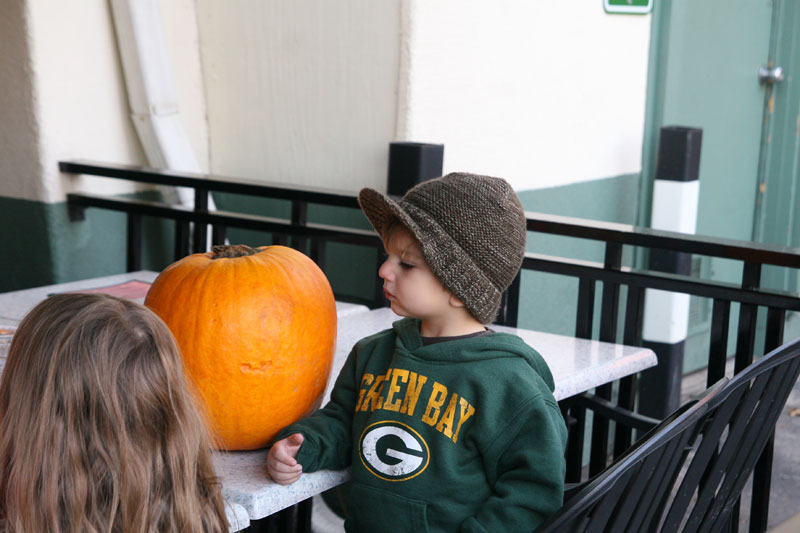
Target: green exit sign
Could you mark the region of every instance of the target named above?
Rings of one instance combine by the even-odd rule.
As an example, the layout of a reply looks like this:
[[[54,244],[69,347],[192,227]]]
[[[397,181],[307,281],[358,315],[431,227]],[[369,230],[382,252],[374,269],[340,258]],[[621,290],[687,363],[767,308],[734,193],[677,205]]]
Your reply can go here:
[[[652,9],[653,0],[604,0],[604,7],[607,13],[628,13],[641,14],[650,13]]]

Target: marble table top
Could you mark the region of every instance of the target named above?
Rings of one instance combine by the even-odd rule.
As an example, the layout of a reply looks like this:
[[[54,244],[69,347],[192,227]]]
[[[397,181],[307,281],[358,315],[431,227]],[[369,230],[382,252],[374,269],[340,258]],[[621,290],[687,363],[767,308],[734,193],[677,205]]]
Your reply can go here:
[[[504,326],[490,325],[490,329],[517,335],[542,355],[553,373],[555,384],[554,398],[559,401],[656,365],[657,361],[654,351],[646,348],[620,345]],[[342,320],[339,325],[334,364],[334,369],[341,368],[352,346],[361,338],[390,327],[393,322],[401,318],[388,307],[357,314],[358,320]],[[326,402],[332,388],[334,379],[332,377],[326,390]]]
[[[322,471],[303,474],[299,481],[289,486],[282,486],[270,481],[266,471],[266,449],[246,452],[215,452],[213,458],[216,470],[221,479],[231,531],[246,528],[250,521],[262,518],[336,486],[349,479],[349,471]],[[554,396],[560,400],[635,373],[657,364],[656,356],[651,350],[503,326],[491,326],[492,329],[518,335],[541,354],[551,368],[555,382]],[[399,317],[388,308],[372,310],[360,305],[337,302],[338,328],[333,368],[323,402],[327,401],[336,376],[355,342],[364,337],[387,328]],[[158,273],[147,271],[130,273],[0,294],[0,325],[15,325],[37,303],[52,293],[84,290],[110,286],[133,280],[151,283]]]
[[[6,325],[15,327],[28,311],[48,296],[56,293],[85,291],[89,290],[108,289],[113,293],[114,287],[128,282],[137,281],[149,284],[153,282],[157,276],[158,272],[144,270],[121,274],[95,278],[27,289],[15,291],[0,293],[0,327]],[[368,310],[367,306],[343,302],[336,302],[338,316]],[[136,302],[143,303],[144,296],[132,298]]]

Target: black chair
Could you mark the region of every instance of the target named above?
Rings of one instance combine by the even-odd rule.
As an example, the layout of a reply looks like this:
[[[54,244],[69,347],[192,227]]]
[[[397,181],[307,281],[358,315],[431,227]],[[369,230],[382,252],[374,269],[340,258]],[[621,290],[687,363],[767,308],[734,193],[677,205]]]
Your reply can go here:
[[[729,380],[724,379],[710,388],[697,400],[682,407],[648,433],[629,451],[596,477],[583,484],[555,515],[536,531],[542,532],[626,532],[723,531],[729,529],[731,521],[737,516],[739,496],[772,434],[777,420],[800,373],[800,338],[769,353]]]

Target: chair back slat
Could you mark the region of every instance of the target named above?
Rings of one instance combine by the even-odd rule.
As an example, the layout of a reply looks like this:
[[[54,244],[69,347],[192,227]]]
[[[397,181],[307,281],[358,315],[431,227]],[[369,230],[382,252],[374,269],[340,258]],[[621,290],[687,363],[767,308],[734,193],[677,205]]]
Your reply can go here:
[[[716,386],[708,390],[699,401],[686,404],[645,435],[638,445],[602,474],[587,484],[580,493],[566,502],[562,510],[538,530],[553,533],[567,531],[611,531],[610,522],[616,522],[620,516],[625,522],[625,515],[618,513],[608,514],[608,509],[628,508],[623,500],[631,499],[633,507],[650,504],[641,498],[642,490],[631,490],[630,486],[643,478],[646,484],[652,482],[652,470],[642,469],[642,465],[653,457],[660,458],[663,448],[676,439],[680,439],[683,433],[691,430],[703,417],[708,408],[708,400],[720,390],[723,380]],[[673,461],[661,464],[674,465]],[[672,476],[662,476],[662,480]],[[612,502],[610,507],[607,498]],[[615,497],[609,498],[610,493]]]
[[[729,519],[738,507],[738,498],[770,436],[791,390],[800,373],[800,341],[796,340],[774,351],[758,360],[732,379],[726,388],[731,391],[716,398],[708,415],[714,421],[706,432],[690,468],[697,466],[697,470],[703,469],[705,461],[710,457],[708,473],[700,486],[695,506],[689,511],[685,531],[702,531],[713,530],[714,526]],[[681,510],[682,501],[675,500],[673,510]]]
[[[620,512],[611,526],[611,530],[640,531],[645,530],[650,517],[649,507],[652,507],[644,502],[658,500],[662,492],[659,476],[660,466],[666,462],[666,469],[670,468],[675,449],[680,443],[670,442],[648,458],[639,469],[638,479],[631,483],[628,496],[631,501],[627,504],[620,505],[620,509],[625,511]]]
[[[735,518],[740,494],[773,432],[777,420],[800,373],[800,338],[773,351],[754,362],[730,380],[724,379],[708,389],[699,400],[682,407],[648,433],[635,447],[593,479],[538,531],[552,532],[569,531],[716,531],[723,524]]]
[[[697,429],[698,424],[696,424],[682,433],[678,439],[675,439],[675,448],[670,458],[670,462],[663,471],[664,479],[660,480],[658,497],[645,502],[643,505],[647,510],[647,518],[645,522],[647,528],[639,530],[641,531],[654,529],[662,519],[663,511],[669,500],[673,495],[674,491],[675,481],[681,476],[681,468],[685,461],[687,452],[692,446],[699,432]]]
[[[708,501],[701,528],[718,522],[720,517],[730,513],[758,460],[764,444],[769,439],[786,400],[800,373],[800,357],[789,361],[784,365],[775,367],[754,378],[747,397],[738,415],[742,421],[728,432],[720,459],[721,463],[717,469],[725,469],[726,474],[718,486],[705,487],[707,494],[702,496]]]
[[[635,474],[627,484],[624,496],[624,498],[617,502],[617,510],[616,514],[609,522],[609,528],[621,531],[635,527],[642,521],[645,511],[641,506],[637,498],[632,498],[631,495],[642,492],[653,486],[652,477],[656,469],[658,461],[660,461],[664,454],[663,448],[655,453],[645,461],[638,465],[631,471]],[[619,520],[624,516],[626,520]]]
[[[617,514],[617,509],[619,502],[624,500],[624,496],[629,480],[635,476],[635,472],[631,471],[621,478],[620,483],[610,487],[608,491],[598,500],[593,509],[593,521],[599,523],[606,523],[609,519]]]

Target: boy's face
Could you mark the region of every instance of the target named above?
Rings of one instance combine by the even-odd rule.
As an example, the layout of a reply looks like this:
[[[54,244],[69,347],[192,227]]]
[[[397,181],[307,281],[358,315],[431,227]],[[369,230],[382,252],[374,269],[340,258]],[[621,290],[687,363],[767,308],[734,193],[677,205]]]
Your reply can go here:
[[[384,281],[383,287],[385,295],[390,302],[392,310],[400,316],[416,318],[427,320],[440,318],[451,309],[450,302],[451,294],[432,273],[425,260],[418,243],[406,229],[400,226],[394,229],[384,244],[388,256],[377,273]]]

